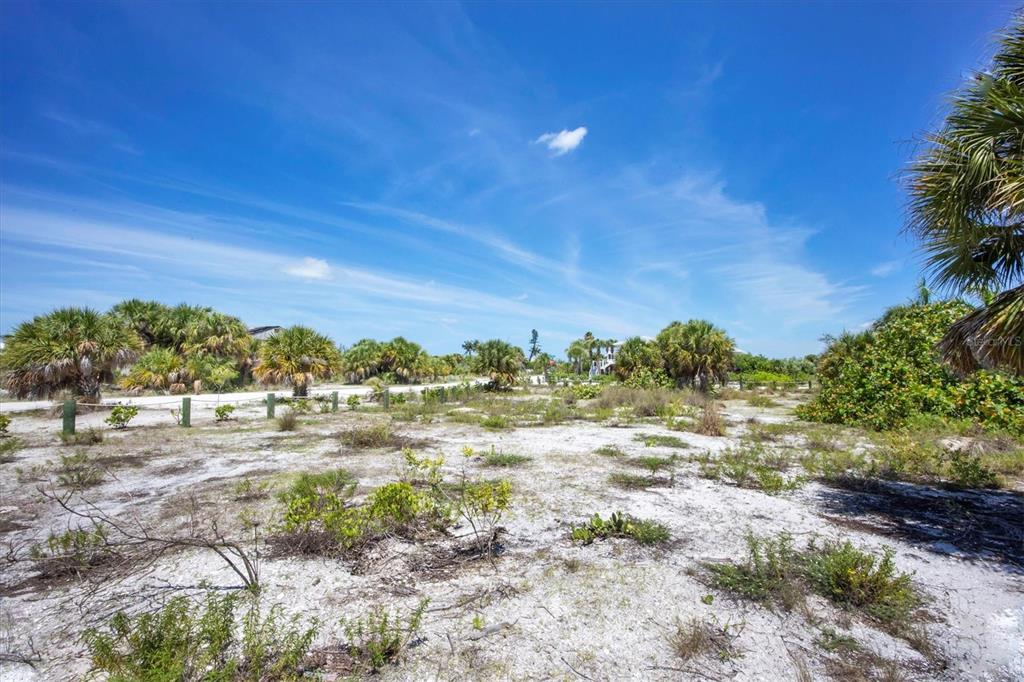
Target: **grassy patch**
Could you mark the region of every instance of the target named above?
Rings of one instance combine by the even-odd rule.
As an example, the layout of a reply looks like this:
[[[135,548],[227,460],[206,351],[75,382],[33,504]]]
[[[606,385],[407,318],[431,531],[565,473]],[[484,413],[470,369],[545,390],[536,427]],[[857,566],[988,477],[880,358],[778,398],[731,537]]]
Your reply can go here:
[[[83,430],[79,430],[72,434],[61,432],[60,435],[61,440],[64,445],[83,446],[88,446],[101,443],[104,439],[103,432],[99,429],[91,427]]]
[[[496,415],[489,415],[480,420],[479,423],[481,427],[491,430],[503,430],[511,428],[511,424],[506,416],[494,414]]]
[[[299,413],[293,409],[286,410],[286,411],[276,419],[276,426],[278,431],[294,431],[298,428],[299,422],[298,417]]]
[[[625,454],[619,447],[612,445],[606,445],[595,450],[594,453],[601,456],[617,458],[626,456]]]
[[[790,463],[789,456],[783,452],[769,450],[759,443],[726,449],[713,458],[706,452],[700,459],[701,465],[700,470],[702,477],[719,480],[738,487],[760,490],[769,494],[776,494],[798,488],[805,480],[801,477],[786,478],[782,473],[788,469]]]
[[[530,461],[530,457],[512,453],[495,452],[492,448],[492,451],[484,456],[483,461],[484,465],[494,467],[515,467],[520,466]]]
[[[380,448],[392,445],[393,435],[390,423],[379,423],[368,426],[354,428],[343,432],[339,435],[342,443],[354,448]]]
[[[650,477],[627,473],[617,472],[610,475],[608,480],[613,485],[619,488],[627,490],[640,490],[645,489],[653,485],[652,481]]]
[[[763,408],[770,408],[779,406],[779,403],[768,396],[760,394],[755,394],[747,399],[747,404],[752,407]]]
[[[21,439],[14,437],[5,437],[0,440],[0,464],[12,462],[16,459],[16,453],[24,447],[24,443]]]
[[[714,622],[695,618],[685,622],[677,622],[675,630],[669,637],[669,643],[675,656],[685,663],[703,656],[723,661],[735,658],[738,654],[732,642],[739,634],[737,629]]]
[[[687,442],[675,436],[652,434],[637,434],[633,439],[642,443],[647,447],[666,447],[682,449],[691,447]]]

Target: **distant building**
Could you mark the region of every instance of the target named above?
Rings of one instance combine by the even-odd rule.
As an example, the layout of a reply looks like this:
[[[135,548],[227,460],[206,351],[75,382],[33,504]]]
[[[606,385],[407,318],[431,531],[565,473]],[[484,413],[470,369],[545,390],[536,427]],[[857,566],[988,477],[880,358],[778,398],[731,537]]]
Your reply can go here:
[[[284,327],[273,325],[271,326],[261,326],[247,330],[249,334],[256,339],[263,340],[268,338],[274,335]]]

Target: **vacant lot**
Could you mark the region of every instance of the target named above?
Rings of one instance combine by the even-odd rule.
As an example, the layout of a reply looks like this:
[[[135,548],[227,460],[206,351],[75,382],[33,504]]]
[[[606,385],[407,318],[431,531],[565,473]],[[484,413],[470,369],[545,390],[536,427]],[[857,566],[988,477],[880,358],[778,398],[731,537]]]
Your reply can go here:
[[[198,598],[211,589],[223,593],[255,581],[264,612],[279,604],[283,622],[318,626],[302,669],[326,679],[379,672],[385,679],[1024,679],[1024,542],[1020,444],[1004,438],[951,434],[935,452],[985,453],[985,460],[950,459],[961,484],[952,484],[914,460],[900,471],[863,465],[893,446],[871,433],[794,422],[791,411],[801,395],[727,396],[717,411],[684,394],[600,396],[588,401],[536,390],[500,396],[477,395],[459,403],[409,404],[298,414],[294,426],[267,420],[262,405],[241,406],[224,422],[198,411],[189,430],[175,425],[165,411],[144,411],[123,431],[103,426],[104,412],[79,417],[79,443],[62,443],[59,419],[45,413],[15,415],[0,471],[0,538],[5,558],[0,605],[4,679],[67,679],[84,675],[92,666],[83,631],[106,628],[114,613],[154,611],[180,595]],[[385,484],[406,481],[421,500],[453,502],[429,522],[389,526],[348,546],[285,530],[288,492],[301,474],[340,470],[356,485],[343,496],[344,510],[357,509]],[[381,606],[407,615],[427,599],[420,622],[379,667],[361,659],[350,624]],[[468,481],[510,481],[508,506],[461,516]],[[89,442],[88,427],[103,427],[101,442]],[[891,547],[891,572],[878,569]]]

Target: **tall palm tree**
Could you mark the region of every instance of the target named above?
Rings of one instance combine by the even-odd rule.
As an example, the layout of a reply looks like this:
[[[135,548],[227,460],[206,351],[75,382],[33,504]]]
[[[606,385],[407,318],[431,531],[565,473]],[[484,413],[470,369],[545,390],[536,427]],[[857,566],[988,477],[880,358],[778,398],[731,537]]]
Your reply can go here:
[[[61,390],[69,390],[74,396],[92,402],[99,402],[101,381],[105,378],[110,379],[114,371],[131,363],[142,350],[143,344],[138,334],[113,316],[85,308],[63,308],[21,324],[6,340],[7,345],[0,356],[0,369],[4,374],[4,385],[15,397],[48,397]]]
[[[680,384],[697,385],[703,393],[709,389],[711,380],[724,381],[731,366],[735,347],[733,340],[722,330],[705,320],[691,320],[684,324],[677,321],[670,324],[657,335],[656,342],[665,366],[666,372]]]
[[[626,379],[637,370],[643,367],[654,369],[660,366],[660,359],[657,348],[654,344],[636,336],[625,340],[617,351],[615,359],[614,372],[621,379]]]
[[[504,341],[494,339],[483,342],[479,345],[474,363],[474,371],[488,376],[493,386],[497,388],[505,388],[514,385],[523,369],[525,358],[522,350]]]
[[[183,383],[185,379],[184,363],[180,355],[168,348],[158,347],[153,347],[138,359],[129,372],[120,382],[124,388],[131,389],[151,388],[161,390],[167,390],[172,384]]]
[[[160,319],[170,311],[168,307],[156,301],[146,301],[139,299],[126,299],[113,306],[109,313],[130,327],[134,328],[147,346],[157,345],[157,329],[160,323]]]
[[[952,109],[941,130],[926,137],[928,145],[910,168],[910,219],[908,228],[921,240],[930,272],[937,283],[960,294],[981,288],[1004,291],[996,299],[956,322],[939,344],[945,358],[960,371],[969,372],[981,366],[1005,368],[1024,375],[1024,168],[1024,15],[1018,15],[1002,40],[989,73],[979,73],[954,96]]]
[[[341,353],[329,338],[303,326],[294,326],[279,331],[261,344],[258,363],[253,370],[254,377],[263,383],[275,383],[292,384],[294,396],[307,396],[309,385],[315,380],[328,377],[342,366]]]
[[[360,382],[379,373],[382,360],[382,345],[375,340],[366,338],[358,341],[354,344],[344,353],[343,360],[344,370],[349,380],[355,382]]]

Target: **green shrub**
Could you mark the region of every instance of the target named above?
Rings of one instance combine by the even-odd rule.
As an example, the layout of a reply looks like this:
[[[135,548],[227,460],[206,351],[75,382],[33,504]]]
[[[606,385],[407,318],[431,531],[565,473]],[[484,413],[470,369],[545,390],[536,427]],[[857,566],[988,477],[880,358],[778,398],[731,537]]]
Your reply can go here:
[[[79,452],[72,455],[61,455],[59,468],[57,474],[57,482],[60,486],[74,490],[81,490],[102,483],[104,476],[102,471],[85,452]]]
[[[377,607],[364,617],[342,622],[347,640],[347,650],[355,665],[357,672],[379,672],[386,664],[396,663],[420,629],[424,612],[428,602],[424,599],[404,620],[398,612],[392,613],[383,607]]]
[[[117,405],[112,408],[111,413],[104,421],[113,428],[118,429],[122,429],[126,428],[130,421],[138,414],[139,410],[138,406],[122,405]]]
[[[0,463],[8,463],[15,460],[15,454],[24,447],[24,443],[21,439],[14,437],[7,437],[0,440]]]
[[[980,371],[961,381],[940,361],[936,345],[951,324],[971,310],[969,305],[956,301],[945,301],[934,304],[902,306],[891,309],[867,331],[856,335],[848,334],[832,339],[819,361],[818,373],[821,389],[815,399],[797,409],[798,416],[807,420],[846,424],[863,424],[879,430],[901,426],[918,414],[974,419],[983,424],[1007,429],[1024,435],[1024,379],[995,372]]]
[[[768,451],[762,443],[751,443],[723,450],[714,458],[707,452],[701,459],[700,473],[703,477],[722,481],[737,487],[761,490],[769,494],[777,494],[781,492],[798,488],[805,480],[800,477],[787,479],[780,473],[788,468],[789,458],[784,453]]]
[[[454,489],[453,499],[455,511],[472,529],[474,544],[481,553],[491,554],[497,534],[498,524],[511,502],[512,485],[508,480],[488,481],[472,481],[463,476]]]
[[[667,527],[652,520],[641,519],[617,512],[613,512],[607,520],[601,518],[600,514],[594,514],[586,524],[571,527],[571,540],[582,545],[588,545],[599,539],[618,537],[629,538],[643,545],[661,544],[667,542],[670,536]]]
[[[612,409],[624,407],[631,409],[634,415],[641,417],[650,417],[662,415],[667,411],[670,405],[682,395],[680,391],[674,391],[667,388],[632,388],[625,386],[611,386],[604,389],[595,401],[595,406],[599,408]]]
[[[12,422],[12,418],[9,414],[5,413],[0,413],[0,436],[6,436],[8,432],[9,427]]]
[[[759,538],[749,533],[746,538],[747,552],[746,562],[741,563],[707,564],[713,585],[748,599],[761,602],[781,601],[790,609],[794,604],[794,586],[800,577],[800,558],[793,548],[792,536],[783,532],[775,538]]]
[[[314,474],[301,473],[290,486],[278,496],[285,509],[282,529],[289,533],[303,533],[322,532],[350,539],[352,534],[351,521],[347,503],[354,493],[357,483],[355,477],[342,468]]]
[[[760,408],[769,408],[778,406],[780,404],[765,395],[760,394],[756,394],[748,398],[746,402],[750,406]]]
[[[236,409],[234,405],[228,404],[218,405],[215,409],[215,422],[224,422],[230,420],[233,413]]]
[[[102,431],[96,428],[91,427],[87,429],[74,432],[76,433],[69,434],[62,432],[60,434],[61,441],[66,445],[85,446],[93,445],[103,442],[104,437]]]
[[[360,404],[360,399],[358,395],[354,395],[347,396],[346,402],[347,406],[352,410],[356,410]]]
[[[920,602],[911,582],[911,576],[906,573],[897,573],[893,559],[894,553],[891,548],[884,548],[882,558],[877,558],[853,546],[850,541],[841,543],[830,542],[818,547],[812,542],[808,550],[805,562],[807,579],[816,592],[838,604],[860,608],[880,621],[892,623],[904,622]]]
[[[50,534],[45,543],[34,544],[30,549],[29,555],[42,575],[46,577],[55,577],[80,574],[88,569],[105,563],[117,556],[108,543],[108,536],[103,526],[96,525],[91,529],[70,529],[60,534]]]
[[[251,478],[247,477],[233,485],[233,499],[236,501],[248,501],[262,499],[266,497],[270,488],[270,483],[266,481],[255,481]]]
[[[256,682],[267,680],[298,680],[316,632],[316,624],[307,629],[299,628],[295,619],[285,623],[277,606],[273,607],[265,618],[261,616],[258,597],[254,595],[220,594],[210,592],[202,605],[192,604],[186,597],[174,597],[158,611],[131,616],[123,612],[115,614],[104,631],[90,627],[83,635],[94,673],[104,673],[111,682],[142,680],[149,682],[174,682],[182,680],[245,680]],[[246,600],[246,611],[242,617],[240,637],[236,635],[236,609],[241,599]]]
[[[637,367],[624,381],[623,385],[629,388],[636,389],[644,389],[671,388],[674,384],[673,380],[660,368],[653,369],[645,366]]]
[[[578,384],[574,384],[563,389],[561,389],[560,393],[578,400],[585,400],[597,398],[601,393],[603,387],[597,384],[583,383]]]
[[[480,425],[486,429],[497,430],[501,430],[510,428],[510,424],[507,418],[502,415],[490,415],[480,420]]]

